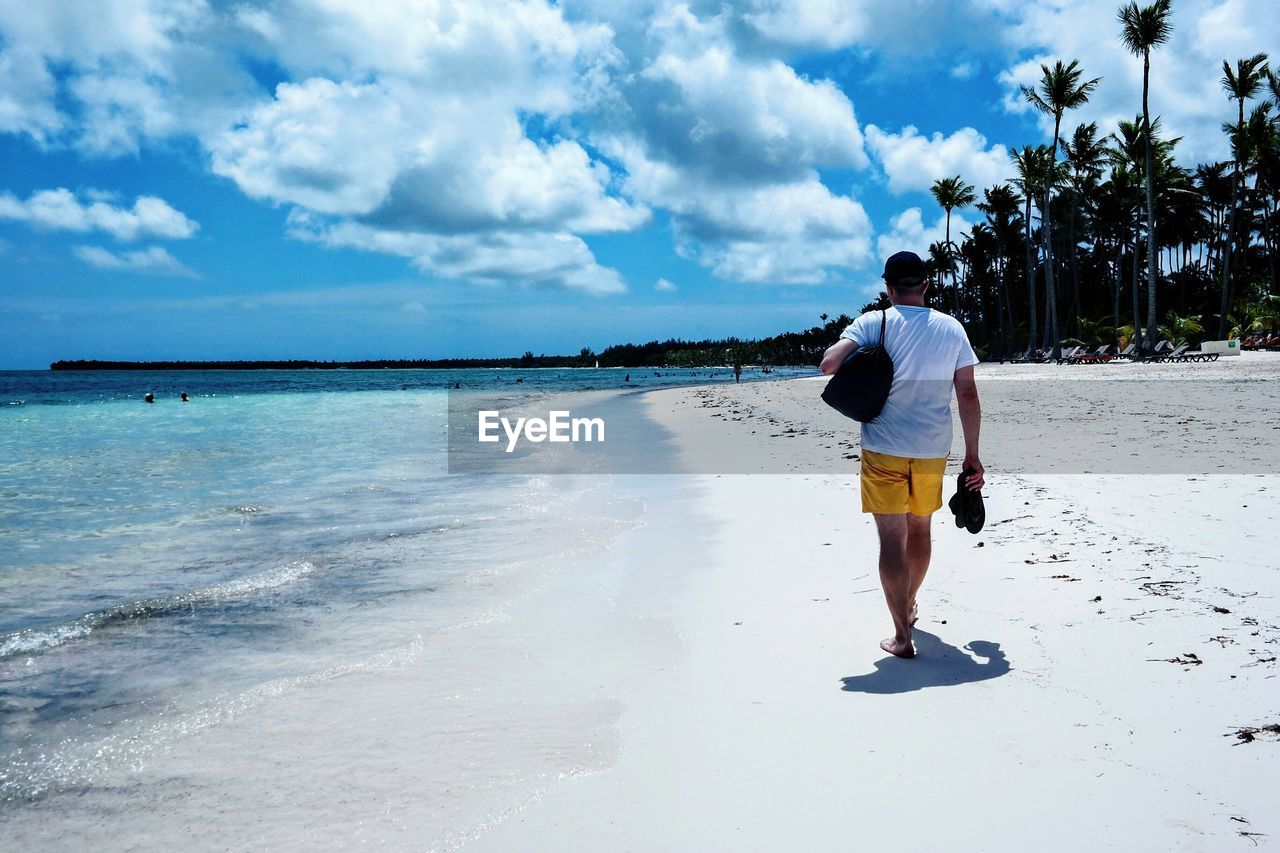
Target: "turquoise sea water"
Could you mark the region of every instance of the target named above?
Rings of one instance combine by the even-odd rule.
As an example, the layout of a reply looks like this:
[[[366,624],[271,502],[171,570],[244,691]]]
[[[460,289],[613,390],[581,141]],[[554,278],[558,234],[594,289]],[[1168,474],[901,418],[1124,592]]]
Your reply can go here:
[[[0,372],[0,508],[0,800],[13,804],[81,786],[119,770],[99,744],[119,731],[144,742],[159,720],[227,705],[267,684],[332,672],[478,614],[485,605],[470,581],[499,567],[555,554],[587,534],[607,529],[614,521],[598,483],[577,484],[570,478],[448,476],[444,438],[448,389],[494,388],[518,397],[558,391],[727,381],[723,371],[293,371],[146,373]],[[136,751],[124,750],[118,762],[136,761]]]

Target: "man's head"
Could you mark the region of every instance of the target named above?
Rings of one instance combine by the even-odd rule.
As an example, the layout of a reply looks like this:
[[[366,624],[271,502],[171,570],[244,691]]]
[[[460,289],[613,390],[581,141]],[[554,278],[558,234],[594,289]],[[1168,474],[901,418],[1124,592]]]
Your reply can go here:
[[[907,304],[922,304],[923,295],[928,286],[926,268],[919,256],[912,252],[902,251],[893,255],[886,261],[883,274],[890,300],[895,304],[901,302]]]

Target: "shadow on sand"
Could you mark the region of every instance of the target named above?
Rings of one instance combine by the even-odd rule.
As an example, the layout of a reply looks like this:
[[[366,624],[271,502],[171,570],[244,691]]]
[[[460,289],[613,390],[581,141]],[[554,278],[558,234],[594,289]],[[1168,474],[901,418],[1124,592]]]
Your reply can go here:
[[[981,640],[973,640],[964,647],[971,655],[954,646],[944,643],[938,636],[916,628],[913,633],[918,655],[911,660],[889,656],[875,662],[876,670],[871,673],[843,678],[843,691],[873,694],[892,694],[910,692],[930,687],[947,686],[982,681],[1002,676],[1010,670],[1010,665],[998,643]],[[985,659],[985,663],[978,662],[973,656]]]

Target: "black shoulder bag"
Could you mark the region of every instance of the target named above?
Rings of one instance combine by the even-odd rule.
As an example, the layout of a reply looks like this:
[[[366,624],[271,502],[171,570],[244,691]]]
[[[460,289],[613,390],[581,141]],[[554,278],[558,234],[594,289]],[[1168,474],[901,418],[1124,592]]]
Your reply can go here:
[[[872,421],[879,416],[887,400],[893,380],[894,368],[893,362],[884,346],[888,312],[882,312],[882,323],[880,343],[861,346],[847,357],[821,393],[823,401],[849,418],[864,423]]]

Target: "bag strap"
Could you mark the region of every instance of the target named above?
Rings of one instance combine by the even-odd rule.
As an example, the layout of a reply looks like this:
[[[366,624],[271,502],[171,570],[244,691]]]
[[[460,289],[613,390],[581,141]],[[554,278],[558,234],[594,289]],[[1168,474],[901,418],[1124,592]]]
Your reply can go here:
[[[885,338],[887,314],[887,309],[882,309],[882,320],[881,339],[880,343],[883,348],[885,342]]]

